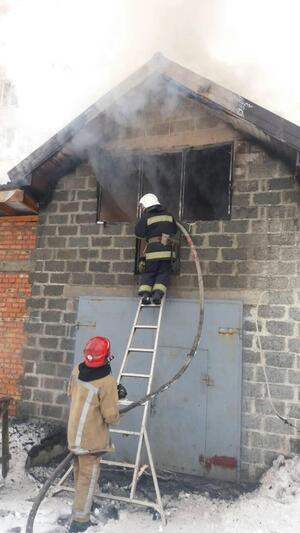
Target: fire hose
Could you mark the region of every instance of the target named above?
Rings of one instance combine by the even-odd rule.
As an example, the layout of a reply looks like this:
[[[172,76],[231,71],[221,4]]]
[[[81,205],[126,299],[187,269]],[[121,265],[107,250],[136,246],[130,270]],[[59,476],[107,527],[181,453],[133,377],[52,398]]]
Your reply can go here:
[[[204,315],[204,295],[202,274],[199,257],[193,242],[188,232],[182,224],[177,222],[178,227],[184,236],[188,244],[193,259],[195,263],[197,275],[199,296],[199,315],[196,334],[192,346],[185,359],[184,363],[174,376],[155,390],[138,400],[131,403],[119,410],[120,415],[124,414],[133,409],[153,399],[166,390],[184,374],[190,365],[197,351],[199,344],[202,330]],[[33,533],[33,527],[36,514],[41,503],[50,487],[54,481],[69,463],[74,455],[70,452],[57,467],[41,488],[33,504],[29,514],[26,526],[26,533]]]

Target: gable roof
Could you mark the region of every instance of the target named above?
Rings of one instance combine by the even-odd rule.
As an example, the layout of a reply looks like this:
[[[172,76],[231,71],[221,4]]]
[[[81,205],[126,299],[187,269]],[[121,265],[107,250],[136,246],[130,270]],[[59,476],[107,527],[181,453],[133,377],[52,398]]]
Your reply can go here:
[[[88,130],[95,120],[103,115],[107,109],[132,90],[145,82],[152,77],[159,76],[173,83],[188,96],[196,99],[219,115],[223,120],[248,136],[267,145],[295,166],[299,158],[297,154],[300,149],[300,127],[286,120],[242,97],[195,73],[171,61],[160,54],[155,54],[152,59],[116,87],[106,94],[17,165],[10,170],[8,174],[13,184],[32,191],[39,197],[39,193],[51,187],[51,181],[55,182],[58,178],[73,168],[84,159],[84,151],[78,142],[74,142],[78,134],[83,131]]]

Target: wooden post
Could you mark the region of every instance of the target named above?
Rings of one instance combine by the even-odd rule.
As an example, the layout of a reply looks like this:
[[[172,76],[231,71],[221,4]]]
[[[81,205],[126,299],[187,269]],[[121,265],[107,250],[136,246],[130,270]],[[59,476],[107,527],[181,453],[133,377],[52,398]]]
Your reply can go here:
[[[13,398],[5,397],[0,400],[0,411],[2,418],[2,456],[0,460],[2,464],[2,477],[6,479],[9,469],[9,461],[11,457],[9,451],[9,447],[8,414],[9,404],[12,399]]]

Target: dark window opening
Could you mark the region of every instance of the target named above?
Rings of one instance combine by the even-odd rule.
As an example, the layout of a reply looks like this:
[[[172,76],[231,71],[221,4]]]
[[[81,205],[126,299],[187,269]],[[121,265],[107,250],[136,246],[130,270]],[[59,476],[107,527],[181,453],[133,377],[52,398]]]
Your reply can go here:
[[[99,183],[98,192],[98,221],[113,222],[132,222],[137,217],[137,206],[139,194],[139,160],[137,157],[123,156],[104,156],[97,169],[97,178]]]
[[[97,165],[97,177],[99,184],[98,211],[98,221],[109,222],[132,222],[136,221],[138,199],[144,194],[151,192],[157,195],[162,204],[179,220],[190,222],[198,220],[215,220],[229,218],[231,205],[231,183],[232,149],[231,144],[199,149],[191,149],[172,153],[150,154],[102,155]]]
[[[169,154],[151,155],[143,157],[142,174],[142,195],[149,193],[154,193],[159,199],[176,218],[178,218],[180,214],[180,199],[181,179],[182,153],[167,153]]]
[[[185,168],[183,213],[182,220],[191,222],[197,220],[212,220],[228,218],[230,211],[231,167],[231,145],[216,147],[202,150],[191,150],[186,153]]]
[[[97,177],[99,185],[98,190],[98,221],[107,222],[135,222],[138,212],[138,200],[142,195],[150,192],[156,194],[161,202],[176,219],[188,222],[199,220],[225,219],[230,217],[231,185],[232,146],[229,144],[201,149],[191,149],[178,152],[155,154],[125,154],[113,156],[102,153],[97,159]],[[138,262],[143,253],[146,242],[136,239],[135,273],[138,274]],[[177,260],[174,269],[175,274],[180,272],[180,241],[177,247]]]

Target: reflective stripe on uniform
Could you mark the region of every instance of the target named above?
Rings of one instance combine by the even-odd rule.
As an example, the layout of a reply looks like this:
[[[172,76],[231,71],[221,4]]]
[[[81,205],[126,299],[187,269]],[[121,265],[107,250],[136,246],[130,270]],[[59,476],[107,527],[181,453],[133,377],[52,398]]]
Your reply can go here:
[[[146,260],[157,259],[170,259],[172,256],[172,251],[159,251],[155,252],[150,252],[146,253]]]
[[[153,292],[157,290],[158,292],[158,290],[164,293],[166,292],[167,288],[164,284],[160,283],[155,283],[153,287]]]
[[[81,380],[77,379],[76,381],[82,386],[87,389],[89,391],[84,404],[83,407],[80,417],[78,425],[77,430],[75,441],[75,447],[81,448],[80,447],[80,446],[82,438],[83,429],[87,416],[92,397],[97,394],[98,390],[97,388],[90,384],[85,382],[81,382]]]
[[[100,461],[98,464],[94,464],[93,467],[91,479],[87,497],[84,508],[84,513],[88,516],[91,509],[93,497],[95,490],[95,486],[98,480],[99,476],[99,471]]]
[[[93,465],[92,472],[88,489],[85,501],[81,502],[81,507],[83,507],[83,511],[73,511],[72,515],[72,519],[76,521],[88,521],[89,519],[90,511],[92,506],[93,496],[95,491],[95,487],[99,477],[100,465],[100,459],[98,463]]]
[[[168,222],[173,223],[173,217],[170,215],[156,215],[158,216],[149,217],[147,220],[147,226],[157,223],[162,222]]]
[[[152,286],[148,285],[140,285],[139,290],[138,288],[139,293],[144,292],[151,292],[152,290]]]

